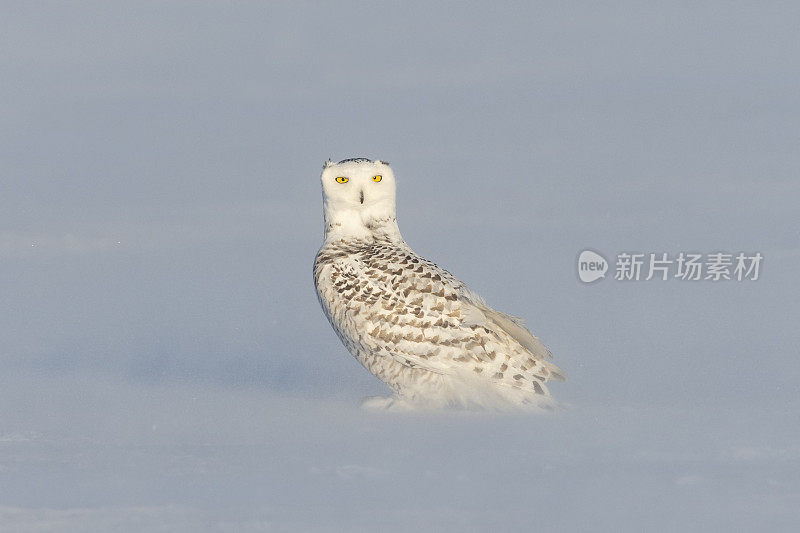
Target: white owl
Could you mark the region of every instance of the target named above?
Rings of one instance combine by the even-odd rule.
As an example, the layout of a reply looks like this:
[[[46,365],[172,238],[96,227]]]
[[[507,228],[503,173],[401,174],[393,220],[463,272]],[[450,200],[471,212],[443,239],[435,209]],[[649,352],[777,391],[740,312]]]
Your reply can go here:
[[[324,242],[315,259],[314,282],[321,305],[339,338],[360,363],[394,391],[394,397],[370,400],[367,404],[372,407],[449,407],[498,409],[520,407],[548,408],[554,405],[545,383],[551,379],[564,379],[562,372],[549,360],[551,353],[525,326],[521,319],[494,310],[449,272],[414,253],[402,238],[396,219],[394,174],[387,162],[357,158],[325,163],[321,174],[325,225]]]

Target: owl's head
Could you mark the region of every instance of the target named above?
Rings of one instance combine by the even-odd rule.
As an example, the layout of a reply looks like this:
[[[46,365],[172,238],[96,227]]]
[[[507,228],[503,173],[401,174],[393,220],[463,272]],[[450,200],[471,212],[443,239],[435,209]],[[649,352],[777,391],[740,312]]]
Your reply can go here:
[[[329,160],[324,164],[321,176],[326,230],[326,235],[331,233],[351,238],[362,238],[378,232],[389,233],[397,232],[395,203],[396,191],[394,174],[387,162],[362,158],[351,158],[336,163]]]

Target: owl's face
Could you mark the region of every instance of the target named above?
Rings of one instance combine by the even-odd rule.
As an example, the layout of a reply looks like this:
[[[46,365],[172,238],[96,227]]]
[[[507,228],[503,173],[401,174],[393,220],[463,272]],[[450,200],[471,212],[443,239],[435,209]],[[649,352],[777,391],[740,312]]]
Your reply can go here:
[[[345,160],[338,163],[329,162],[325,165],[321,176],[326,223],[348,226],[357,223],[368,227],[372,222],[395,217],[395,180],[393,172],[387,163],[378,160],[374,161],[362,158]]]

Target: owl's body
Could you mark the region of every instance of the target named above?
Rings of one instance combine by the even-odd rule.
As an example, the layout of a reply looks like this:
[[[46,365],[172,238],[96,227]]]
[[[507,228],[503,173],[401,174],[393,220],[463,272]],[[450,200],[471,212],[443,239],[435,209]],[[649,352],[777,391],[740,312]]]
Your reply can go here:
[[[339,338],[359,362],[394,391],[396,400],[407,406],[504,408],[516,406],[547,407],[553,405],[545,382],[552,378],[563,379],[560,370],[547,360],[551,355],[541,342],[526,329],[520,319],[493,310],[450,273],[414,253],[403,240],[396,222],[394,200],[395,192],[394,176],[386,163],[361,159],[326,164],[322,174],[326,230],[325,241],[315,260],[314,280],[321,305]]]

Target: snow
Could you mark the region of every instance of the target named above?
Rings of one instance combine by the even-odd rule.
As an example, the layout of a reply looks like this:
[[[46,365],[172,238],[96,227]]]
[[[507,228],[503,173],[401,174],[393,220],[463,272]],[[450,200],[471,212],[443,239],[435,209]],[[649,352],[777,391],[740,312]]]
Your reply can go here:
[[[800,497],[800,453],[795,426],[786,425],[786,413],[719,402],[692,410],[638,405],[573,406],[554,416],[493,415],[468,413],[386,415],[360,411],[352,401],[276,396],[260,388],[232,389],[196,384],[144,386],[95,379],[3,382],[1,400],[4,431],[0,439],[2,520],[10,529],[23,531],[134,530],[296,530],[441,529],[445,530],[526,529],[534,525],[545,529],[790,530],[797,521],[797,504]],[[797,401],[785,408],[796,412]]]
[[[533,524],[548,529],[612,529],[621,525],[631,529],[790,529],[797,519],[796,503],[800,495],[800,454],[795,427],[786,427],[784,414],[717,404],[688,412],[675,408],[634,406],[573,407],[555,416],[503,416],[480,414],[378,415],[358,410],[352,402],[276,397],[268,392],[194,385],[144,386],[95,379],[3,383],[2,416],[5,428],[27,428],[3,433],[0,444],[2,519],[6,524],[32,531],[122,528],[245,530],[267,526],[279,529],[448,529],[525,528]]]
[[[0,531],[592,530],[793,531],[800,520],[800,331],[797,327],[798,206],[800,202],[798,9],[795,5],[613,6],[486,6],[331,4],[129,4],[87,4],[3,7],[0,120]],[[319,173],[326,158],[376,156],[390,160],[398,178],[398,223],[412,248],[456,274],[495,308],[524,317],[570,378],[551,387],[564,409],[552,415],[373,413],[357,408],[363,397],[388,393],[345,352],[320,311],[312,286],[310,265],[323,236]],[[612,259],[618,252],[760,252],[764,258],[759,281],[615,281],[612,275],[588,285],[578,281],[576,259],[587,248]]]

